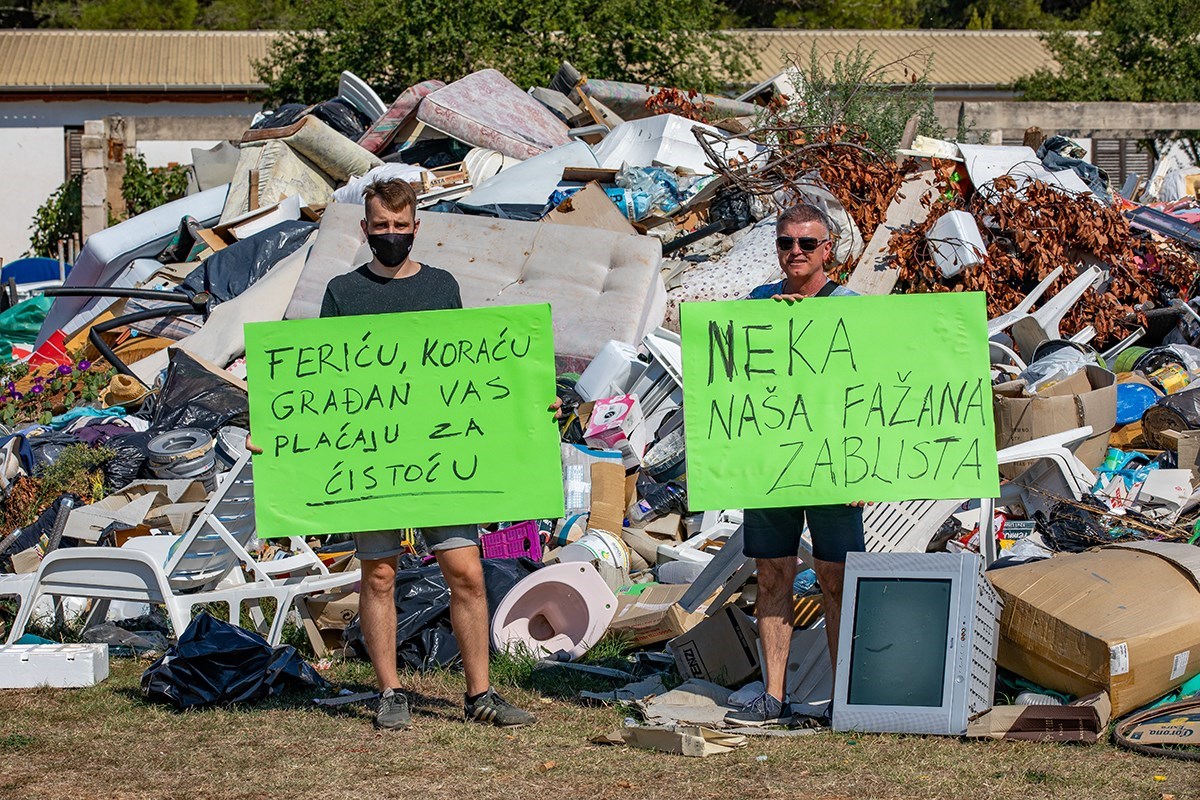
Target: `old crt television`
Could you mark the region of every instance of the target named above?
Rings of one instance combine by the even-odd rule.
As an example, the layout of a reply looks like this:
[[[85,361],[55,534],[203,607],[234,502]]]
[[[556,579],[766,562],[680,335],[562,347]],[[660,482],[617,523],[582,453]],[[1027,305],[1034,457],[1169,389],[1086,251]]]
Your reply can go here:
[[[982,559],[974,553],[851,553],[847,556],[833,706],[833,729],[841,731],[958,735],[966,733],[968,718],[992,707],[1001,600],[982,572]]]

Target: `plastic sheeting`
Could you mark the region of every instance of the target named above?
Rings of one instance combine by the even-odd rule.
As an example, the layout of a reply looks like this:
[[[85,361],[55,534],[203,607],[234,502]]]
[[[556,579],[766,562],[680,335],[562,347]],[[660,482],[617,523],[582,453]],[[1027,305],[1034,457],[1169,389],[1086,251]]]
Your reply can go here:
[[[438,565],[420,566],[420,560],[412,555],[400,558],[395,583],[395,603],[397,610],[397,664],[421,670],[453,665],[459,661],[459,647],[451,629],[449,604],[450,593]],[[505,596],[519,581],[540,567],[537,562],[523,559],[484,559],[483,565],[489,612],[489,619]],[[366,658],[366,649],[357,617],[345,631],[346,643]]]
[[[189,274],[181,286],[181,290],[194,294],[201,291],[210,292],[215,305],[235,298],[268,273],[271,268],[302,246],[317,227],[313,222],[296,220],[282,222],[247,239],[235,243],[212,255]]]
[[[210,369],[188,353],[172,348],[166,379],[157,399],[150,431],[157,433],[184,427],[201,428],[214,435],[220,428],[231,425],[249,429],[248,396],[245,387]]]
[[[53,302],[53,297],[37,296],[28,299],[0,313],[0,360],[12,360],[12,344],[32,346],[36,339],[39,330]]]
[[[205,610],[191,622],[176,644],[144,672],[141,679],[141,695],[149,701],[168,704],[179,710],[260,701],[291,689],[326,688],[330,685],[290,646],[271,647],[261,636],[213,617]]]

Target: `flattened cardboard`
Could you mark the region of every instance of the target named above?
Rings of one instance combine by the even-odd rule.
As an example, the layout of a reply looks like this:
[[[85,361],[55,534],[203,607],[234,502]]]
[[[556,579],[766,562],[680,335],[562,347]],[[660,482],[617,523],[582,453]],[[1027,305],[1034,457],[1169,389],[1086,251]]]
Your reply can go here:
[[[755,622],[735,606],[726,606],[722,611],[698,624],[688,632],[670,641],[669,647],[674,656],[678,670],[684,678],[698,678],[731,687],[739,686],[760,671],[757,647],[758,637]]]
[[[599,183],[593,181],[576,193],[566,199],[544,217],[545,222],[572,225],[594,228],[632,235],[638,232],[609,198]]]
[[[625,478],[624,469],[620,464],[594,463],[591,467],[591,489],[589,527],[611,533],[619,537],[622,531],[624,514],[624,488]]]
[[[699,611],[688,613],[677,604],[690,587],[689,585],[655,585],[648,586],[638,595],[619,594],[617,609],[609,629],[631,632],[633,637],[632,645],[639,646],[665,641],[684,634],[705,619],[704,613]]]
[[[1079,699],[1068,705],[1060,706],[1034,706],[1010,705],[994,707],[969,723],[966,736],[970,738],[983,738],[1038,741],[1074,741],[1091,744],[1096,743],[1107,727],[1111,714],[1111,705],[1106,693],[1100,692]]]
[[[1079,696],[1106,690],[1111,700],[1113,715],[1120,716],[1176,688],[1200,672],[1200,556],[1200,550],[1189,544],[1145,542],[1127,546],[1111,547],[990,571],[986,574],[1003,597],[998,664],[1045,687]]]
[[[1116,423],[1116,375],[1100,367],[1089,364],[1085,369],[1054,385],[1034,397],[1022,396],[1023,383],[1013,382],[994,387],[995,430],[997,447],[1001,449],[1049,435],[1088,425],[1093,428],[1093,435],[1077,447],[1076,456],[1091,469],[1099,467],[1107,452],[1110,432]],[[999,470],[1005,478],[1014,478],[1031,465],[1031,460],[1002,465]]]

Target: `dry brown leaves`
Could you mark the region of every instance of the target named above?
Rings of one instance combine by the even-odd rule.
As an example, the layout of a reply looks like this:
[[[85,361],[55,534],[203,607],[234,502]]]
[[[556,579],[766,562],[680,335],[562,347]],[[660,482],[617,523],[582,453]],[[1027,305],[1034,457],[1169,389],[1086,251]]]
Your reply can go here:
[[[1088,292],[1066,316],[1060,328],[1067,336],[1091,324],[1098,333],[1094,344],[1101,348],[1120,340],[1142,320],[1140,304],[1150,301],[1162,305],[1167,297],[1185,296],[1197,265],[1185,249],[1172,243],[1160,243],[1134,232],[1118,208],[1103,206],[1088,196],[1072,197],[1039,182],[1020,187],[1008,176],[993,181],[994,192],[975,192],[969,201],[948,190],[932,207],[927,221],[897,230],[888,243],[894,266],[900,271],[896,292],[981,291],[987,293],[989,317],[1011,310],[1041,279],[1061,265],[1065,270],[1045,295],[1049,298],[1067,285],[1081,268],[1094,264],[1108,269],[1112,278],[1105,292]],[[935,220],[952,209],[962,209],[988,224],[981,227],[987,247],[985,263],[946,280],[935,265],[924,237]]]

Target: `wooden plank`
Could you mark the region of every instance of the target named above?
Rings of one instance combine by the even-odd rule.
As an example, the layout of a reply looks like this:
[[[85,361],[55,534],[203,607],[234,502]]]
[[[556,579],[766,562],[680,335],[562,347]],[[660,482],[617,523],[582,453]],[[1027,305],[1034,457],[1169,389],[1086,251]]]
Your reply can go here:
[[[928,217],[929,208],[922,204],[922,198],[935,195],[933,169],[925,169],[911,175],[900,187],[887,211],[884,220],[874,232],[847,283],[847,288],[864,295],[882,295],[891,293],[898,278],[898,271],[890,266],[888,241],[895,230],[909,224],[922,222]]]

